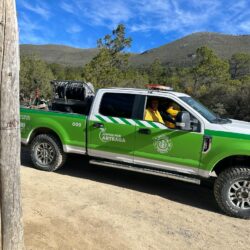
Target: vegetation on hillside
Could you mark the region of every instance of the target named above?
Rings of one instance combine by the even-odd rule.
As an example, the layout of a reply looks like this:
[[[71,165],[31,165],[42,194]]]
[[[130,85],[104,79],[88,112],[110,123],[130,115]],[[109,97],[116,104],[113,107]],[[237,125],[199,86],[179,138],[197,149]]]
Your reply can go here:
[[[128,62],[130,56],[125,50],[131,46],[132,39],[126,37],[124,25],[119,25],[110,35],[106,35],[103,39],[98,40],[99,53],[87,64],[82,67],[67,67],[57,64],[49,64],[37,58],[25,56],[21,58],[21,92],[24,96],[28,96],[35,91],[38,86],[41,90],[41,93],[46,97],[50,97],[50,85],[49,81],[53,79],[83,80],[92,82],[96,88],[103,87],[117,86],[126,87],[143,87],[147,84],[152,83],[162,84],[174,87],[175,90],[185,92],[193,96],[212,109],[220,115],[250,121],[250,54],[238,53],[234,54],[229,60],[222,59],[216,55],[213,50],[205,46],[198,48],[195,54],[195,61],[193,67],[172,67],[164,65],[156,57],[154,62],[150,66],[132,67]]]

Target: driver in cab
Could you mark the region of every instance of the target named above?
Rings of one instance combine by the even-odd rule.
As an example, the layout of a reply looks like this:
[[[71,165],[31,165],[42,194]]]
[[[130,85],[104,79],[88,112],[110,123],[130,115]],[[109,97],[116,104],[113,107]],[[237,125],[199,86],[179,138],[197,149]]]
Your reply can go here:
[[[168,109],[167,107],[166,112],[170,117],[167,117],[170,119],[166,119],[165,124],[168,128],[176,128],[175,121],[177,116],[180,111],[180,108],[176,103],[172,102],[168,105]]]

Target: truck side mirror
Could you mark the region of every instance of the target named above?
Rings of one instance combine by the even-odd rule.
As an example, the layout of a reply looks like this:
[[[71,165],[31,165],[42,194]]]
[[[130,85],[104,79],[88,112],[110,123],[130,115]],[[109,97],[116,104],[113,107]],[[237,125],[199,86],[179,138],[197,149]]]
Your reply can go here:
[[[190,114],[186,111],[181,111],[183,112],[179,112],[176,118],[176,127],[181,130],[188,131],[192,130],[191,129],[191,119]]]

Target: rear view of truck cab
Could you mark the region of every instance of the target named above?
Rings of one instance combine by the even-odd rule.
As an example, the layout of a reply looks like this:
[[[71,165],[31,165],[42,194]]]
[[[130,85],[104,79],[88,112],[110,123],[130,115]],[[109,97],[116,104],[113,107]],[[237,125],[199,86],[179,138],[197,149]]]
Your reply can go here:
[[[91,103],[88,114],[77,114],[74,120],[75,124],[84,120],[84,124],[73,132],[69,131],[74,128],[65,127],[63,122],[58,122],[58,112],[51,112],[51,116],[57,124],[57,130],[62,131],[69,137],[65,140],[63,133],[58,134],[58,145],[61,144],[61,154],[80,152],[89,156],[90,163],[107,167],[117,168],[176,179],[198,184],[204,179],[210,178],[212,174],[217,176],[214,186],[215,198],[219,206],[226,214],[242,218],[250,218],[250,123],[220,118],[201,104],[188,95],[158,86],[150,86],[149,89],[119,88],[108,88],[98,90]],[[48,115],[41,112],[41,118],[45,120]],[[72,151],[68,151],[65,145],[70,144]],[[73,133],[75,139],[70,141],[69,136]],[[68,114],[69,119],[73,118],[75,114]],[[48,130],[53,122],[47,125]]]

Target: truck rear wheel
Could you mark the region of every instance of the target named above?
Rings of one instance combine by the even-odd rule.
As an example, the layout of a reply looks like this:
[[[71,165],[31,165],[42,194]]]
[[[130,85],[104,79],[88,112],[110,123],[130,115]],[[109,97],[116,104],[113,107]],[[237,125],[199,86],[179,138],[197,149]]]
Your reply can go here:
[[[214,194],[217,202],[220,208],[227,214],[234,217],[246,219],[250,219],[250,168],[242,166],[234,167],[227,169],[221,173],[219,175],[214,185]]]
[[[66,159],[66,155],[63,151],[61,144],[55,136],[48,134],[41,134],[36,136],[33,140],[31,144],[31,159],[35,167],[38,169],[46,171],[54,171],[61,167],[64,163]]]

